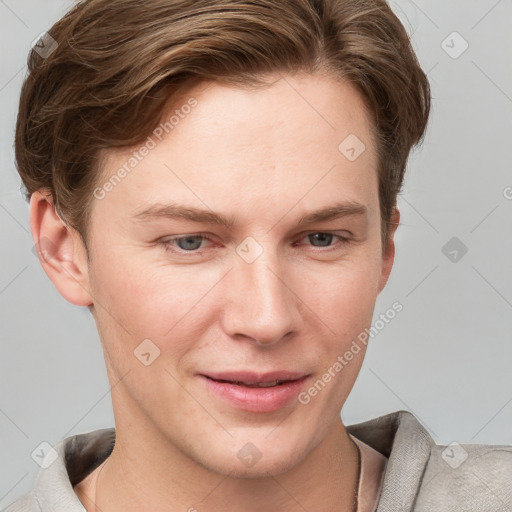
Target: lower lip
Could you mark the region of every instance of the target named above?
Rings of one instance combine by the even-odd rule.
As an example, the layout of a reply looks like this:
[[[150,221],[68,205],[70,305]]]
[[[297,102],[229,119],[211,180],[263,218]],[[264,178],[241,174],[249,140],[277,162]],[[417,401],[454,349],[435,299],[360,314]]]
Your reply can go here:
[[[271,412],[280,409],[297,397],[304,383],[307,379],[307,376],[297,380],[287,382],[277,386],[267,387],[249,387],[223,382],[216,381],[204,376],[201,376],[205,382],[207,388],[220,398],[238,409],[254,412]]]

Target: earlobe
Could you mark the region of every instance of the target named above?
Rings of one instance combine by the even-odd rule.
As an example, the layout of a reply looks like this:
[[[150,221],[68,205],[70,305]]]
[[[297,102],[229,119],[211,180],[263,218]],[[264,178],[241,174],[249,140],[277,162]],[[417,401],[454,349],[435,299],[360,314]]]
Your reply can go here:
[[[30,202],[30,224],[32,235],[40,262],[44,270],[62,296],[70,303],[81,306],[88,306],[92,304],[92,298],[89,292],[89,283],[88,268],[85,248],[78,232],[72,228],[68,227],[56,212],[51,194],[48,190],[43,189],[33,193]]]
[[[381,274],[378,291],[380,293],[385,286],[389,278],[392,268],[394,260],[395,252],[394,236],[400,220],[400,211],[395,207],[391,216],[388,226],[388,241],[386,249],[383,253],[382,258]]]

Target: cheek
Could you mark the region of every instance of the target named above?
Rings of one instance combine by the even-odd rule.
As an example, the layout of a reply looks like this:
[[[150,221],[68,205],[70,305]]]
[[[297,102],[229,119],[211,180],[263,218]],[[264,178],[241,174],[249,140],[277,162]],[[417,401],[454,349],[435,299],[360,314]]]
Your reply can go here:
[[[303,393],[299,401],[310,409],[312,418],[321,415],[334,418],[338,415],[356,380],[362,365],[367,346],[366,330],[371,323],[377,293],[378,271],[371,265],[357,265],[330,268],[328,274],[318,273],[308,280],[304,290],[313,290],[310,294],[313,316],[321,320],[321,326],[316,319],[316,326],[326,334],[315,339],[317,349],[321,354],[321,363],[317,369],[316,379]]]
[[[140,343],[145,339],[153,340],[167,354],[170,350],[173,358],[179,358],[181,353],[187,350],[190,340],[196,339],[201,328],[200,318],[204,318],[207,313],[206,307],[209,301],[205,299],[222,275],[221,270],[205,269],[199,270],[193,266],[173,268],[162,263],[153,264],[136,257],[121,256],[110,251],[104,258],[96,260],[91,273],[91,284],[96,306],[96,313],[100,330],[106,343],[116,343],[125,348],[128,355]]]
[[[349,337],[354,335],[354,331],[364,329],[370,322],[378,292],[378,286],[380,274],[380,268],[376,263],[376,259],[362,256],[358,259],[350,262],[344,262],[338,265],[331,265],[320,271],[310,272],[308,277],[302,282],[303,295],[313,311],[340,337],[345,340]]]

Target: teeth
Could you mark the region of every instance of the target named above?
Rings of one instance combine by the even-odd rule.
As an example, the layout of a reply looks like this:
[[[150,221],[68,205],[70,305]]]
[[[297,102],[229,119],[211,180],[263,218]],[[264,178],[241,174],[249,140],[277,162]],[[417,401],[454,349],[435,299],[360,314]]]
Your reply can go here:
[[[257,387],[271,387],[275,386],[280,385],[285,382],[288,382],[285,380],[281,380],[275,379],[277,380],[258,383],[248,383],[241,381],[218,380],[218,382],[221,382],[229,384],[233,384],[241,386],[256,388]]]
[[[275,380],[273,381],[258,383],[247,383],[239,381],[235,382],[235,384],[250,387],[270,387],[278,385],[284,382],[279,380]]]

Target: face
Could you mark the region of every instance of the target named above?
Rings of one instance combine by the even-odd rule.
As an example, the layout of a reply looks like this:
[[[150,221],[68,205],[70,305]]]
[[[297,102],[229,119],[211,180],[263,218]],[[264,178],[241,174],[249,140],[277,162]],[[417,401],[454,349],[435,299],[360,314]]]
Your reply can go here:
[[[252,476],[281,472],[298,464],[340,424],[339,413],[355,381],[363,359],[364,348],[339,370],[335,363],[348,351],[353,340],[370,325],[375,301],[386,281],[392,257],[383,253],[381,245],[376,153],[369,120],[359,94],[347,83],[321,76],[299,75],[278,79],[267,88],[251,91],[216,83],[196,86],[173,105],[172,129],[155,131],[145,143],[148,150],[106,151],[91,212],[88,287],[112,385],[117,384],[112,394],[117,429],[126,437],[141,430],[178,450],[202,466],[224,474]],[[263,457],[254,465],[240,463],[246,454]],[[136,151],[136,160],[125,166]]]

